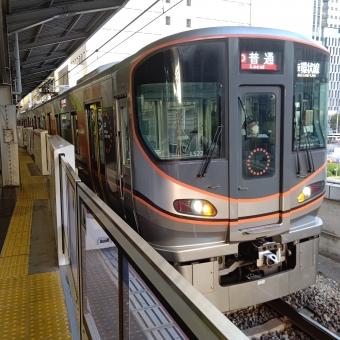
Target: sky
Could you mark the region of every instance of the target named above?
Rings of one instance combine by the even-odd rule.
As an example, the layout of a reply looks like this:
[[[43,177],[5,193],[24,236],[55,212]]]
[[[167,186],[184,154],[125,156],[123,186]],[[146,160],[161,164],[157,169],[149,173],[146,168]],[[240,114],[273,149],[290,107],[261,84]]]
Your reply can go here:
[[[70,59],[72,63],[69,68],[71,84],[84,75],[102,65],[116,61],[120,61],[124,59],[150,43],[164,36],[186,30],[201,27],[233,25],[249,25],[261,27],[268,27],[288,30],[311,36],[313,15],[313,0],[191,0],[191,6],[187,6],[187,0],[170,0],[169,4],[164,0],[130,0],[102,29],[87,42],[85,46],[76,52]],[[171,26],[165,25],[165,16],[171,17]],[[85,62],[76,66],[81,59],[81,55],[88,58]],[[191,28],[186,27],[187,19],[190,19],[192,24]]]

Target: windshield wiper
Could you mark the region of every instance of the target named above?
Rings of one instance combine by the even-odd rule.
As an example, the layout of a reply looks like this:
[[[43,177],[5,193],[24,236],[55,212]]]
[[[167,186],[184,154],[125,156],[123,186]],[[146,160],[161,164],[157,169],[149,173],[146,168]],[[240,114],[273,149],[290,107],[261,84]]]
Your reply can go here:
[[[300,140],[301,138],[298,139],[298,144],[297,141],[297,130],[296,115],[296,111],[295,106],[293,107],[294,113],[294,133],[295,135],[294,144],[296,148],[297,162],[297,177],[301,177],[303,178],[308,176],[305,174],[301,174],[301,167],[299,151],[300,145]]]
[[[207,157],[202,166],[198,175],[197,176],[201,178],[206,176],[208,168],[212,158],[213,153],[215,149],[221,134],[222,129],[222,125],[219,126],[218,125],[213,139],[208,151]]]
[[[313,160],[312,151],[310,145],[309,137],[308,135],[308,131],[306,131],[306,127],[304,122],[302,122],[304,130],[306,137],[306,148],[307,156],[308,168],[308,172],[312,173],[315,172],[314,164]]]

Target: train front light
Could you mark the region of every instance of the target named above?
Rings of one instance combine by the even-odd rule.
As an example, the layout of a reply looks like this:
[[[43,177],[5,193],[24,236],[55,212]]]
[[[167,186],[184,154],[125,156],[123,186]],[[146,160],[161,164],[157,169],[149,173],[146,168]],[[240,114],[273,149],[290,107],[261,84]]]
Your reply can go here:
[[[183,199],[179,200],[175,200],[173,204],[175,209],[177,212],[186,214],[204,216],[214,216],[218,213],[217,212],[216,208],[209,202],[205,200],[197,199]]]
[[[325,182],[324,181],[320,181],[312,184],[303,188],[297,199],[299,203],[305,202],[307,200],[311,198],[316,196],[324,191],[325,186]]]

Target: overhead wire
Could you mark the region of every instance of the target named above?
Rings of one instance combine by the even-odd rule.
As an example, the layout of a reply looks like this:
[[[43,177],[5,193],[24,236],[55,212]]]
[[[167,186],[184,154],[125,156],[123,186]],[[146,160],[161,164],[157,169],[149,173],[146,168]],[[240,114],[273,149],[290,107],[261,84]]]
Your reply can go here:
[[[116,34],[108,40],[78,64],[70,70],[68,72],[69,75],[73,70],[79,66],[82,66],[83,63],[97,52],[108,43],[114,39],[115,37],[121,33],[128,27],[143,15],[156,4],[161,0],[157,0],[139,15],[132,21],[123,28]],[[116,45],[99,57],[94,61],[87,65],[85,66],[89,66],[120,45],[125,42],[133,36],[152,23],[160,17],[175,7],[180,3],[184,1],[182,0],[181,0],[169,8],[165,11],[163,6],[162,11],[163,9],[163,12],[155,18],[150,21],[138,30],[136,31],[128,37]],[[65,74],[59,78],[54,82],[56,82],[64,76],[65,76]],[[73,76],[81,72],[83,70],[81,70],[76,73]]]
[[[156,0],[155,2],[146,9],[133,20],[129,23],[117,33],[103,44],[98,48],[92,54],[88,56],[68,72],[69,73],[75,69],[77,67],[84,62],[93,55],[93,54],[98,52],[98,50],[105,46],[108,43],[118,35],[121,33],[129,26],[137,20],[143,15],[151,8],[161,0]],[[55,81],[57,81],[61,78],[59,78]]]

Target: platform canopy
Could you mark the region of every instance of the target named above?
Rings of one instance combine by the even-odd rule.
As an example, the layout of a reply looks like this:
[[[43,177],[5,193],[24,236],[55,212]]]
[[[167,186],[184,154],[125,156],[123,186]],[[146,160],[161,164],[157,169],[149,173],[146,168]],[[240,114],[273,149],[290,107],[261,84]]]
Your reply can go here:
[[[24,97],[36,88],[56,69],[66,60],[112,17],[121,8],[129,1],[127,0],[0,0],[0,47],[1,51],[0,66],[0,83],[13,84],[13,92],[17,91],[16,68],[20,64],[22,91],[16,98]],[[16,44],[18,48],[15,50]]]

